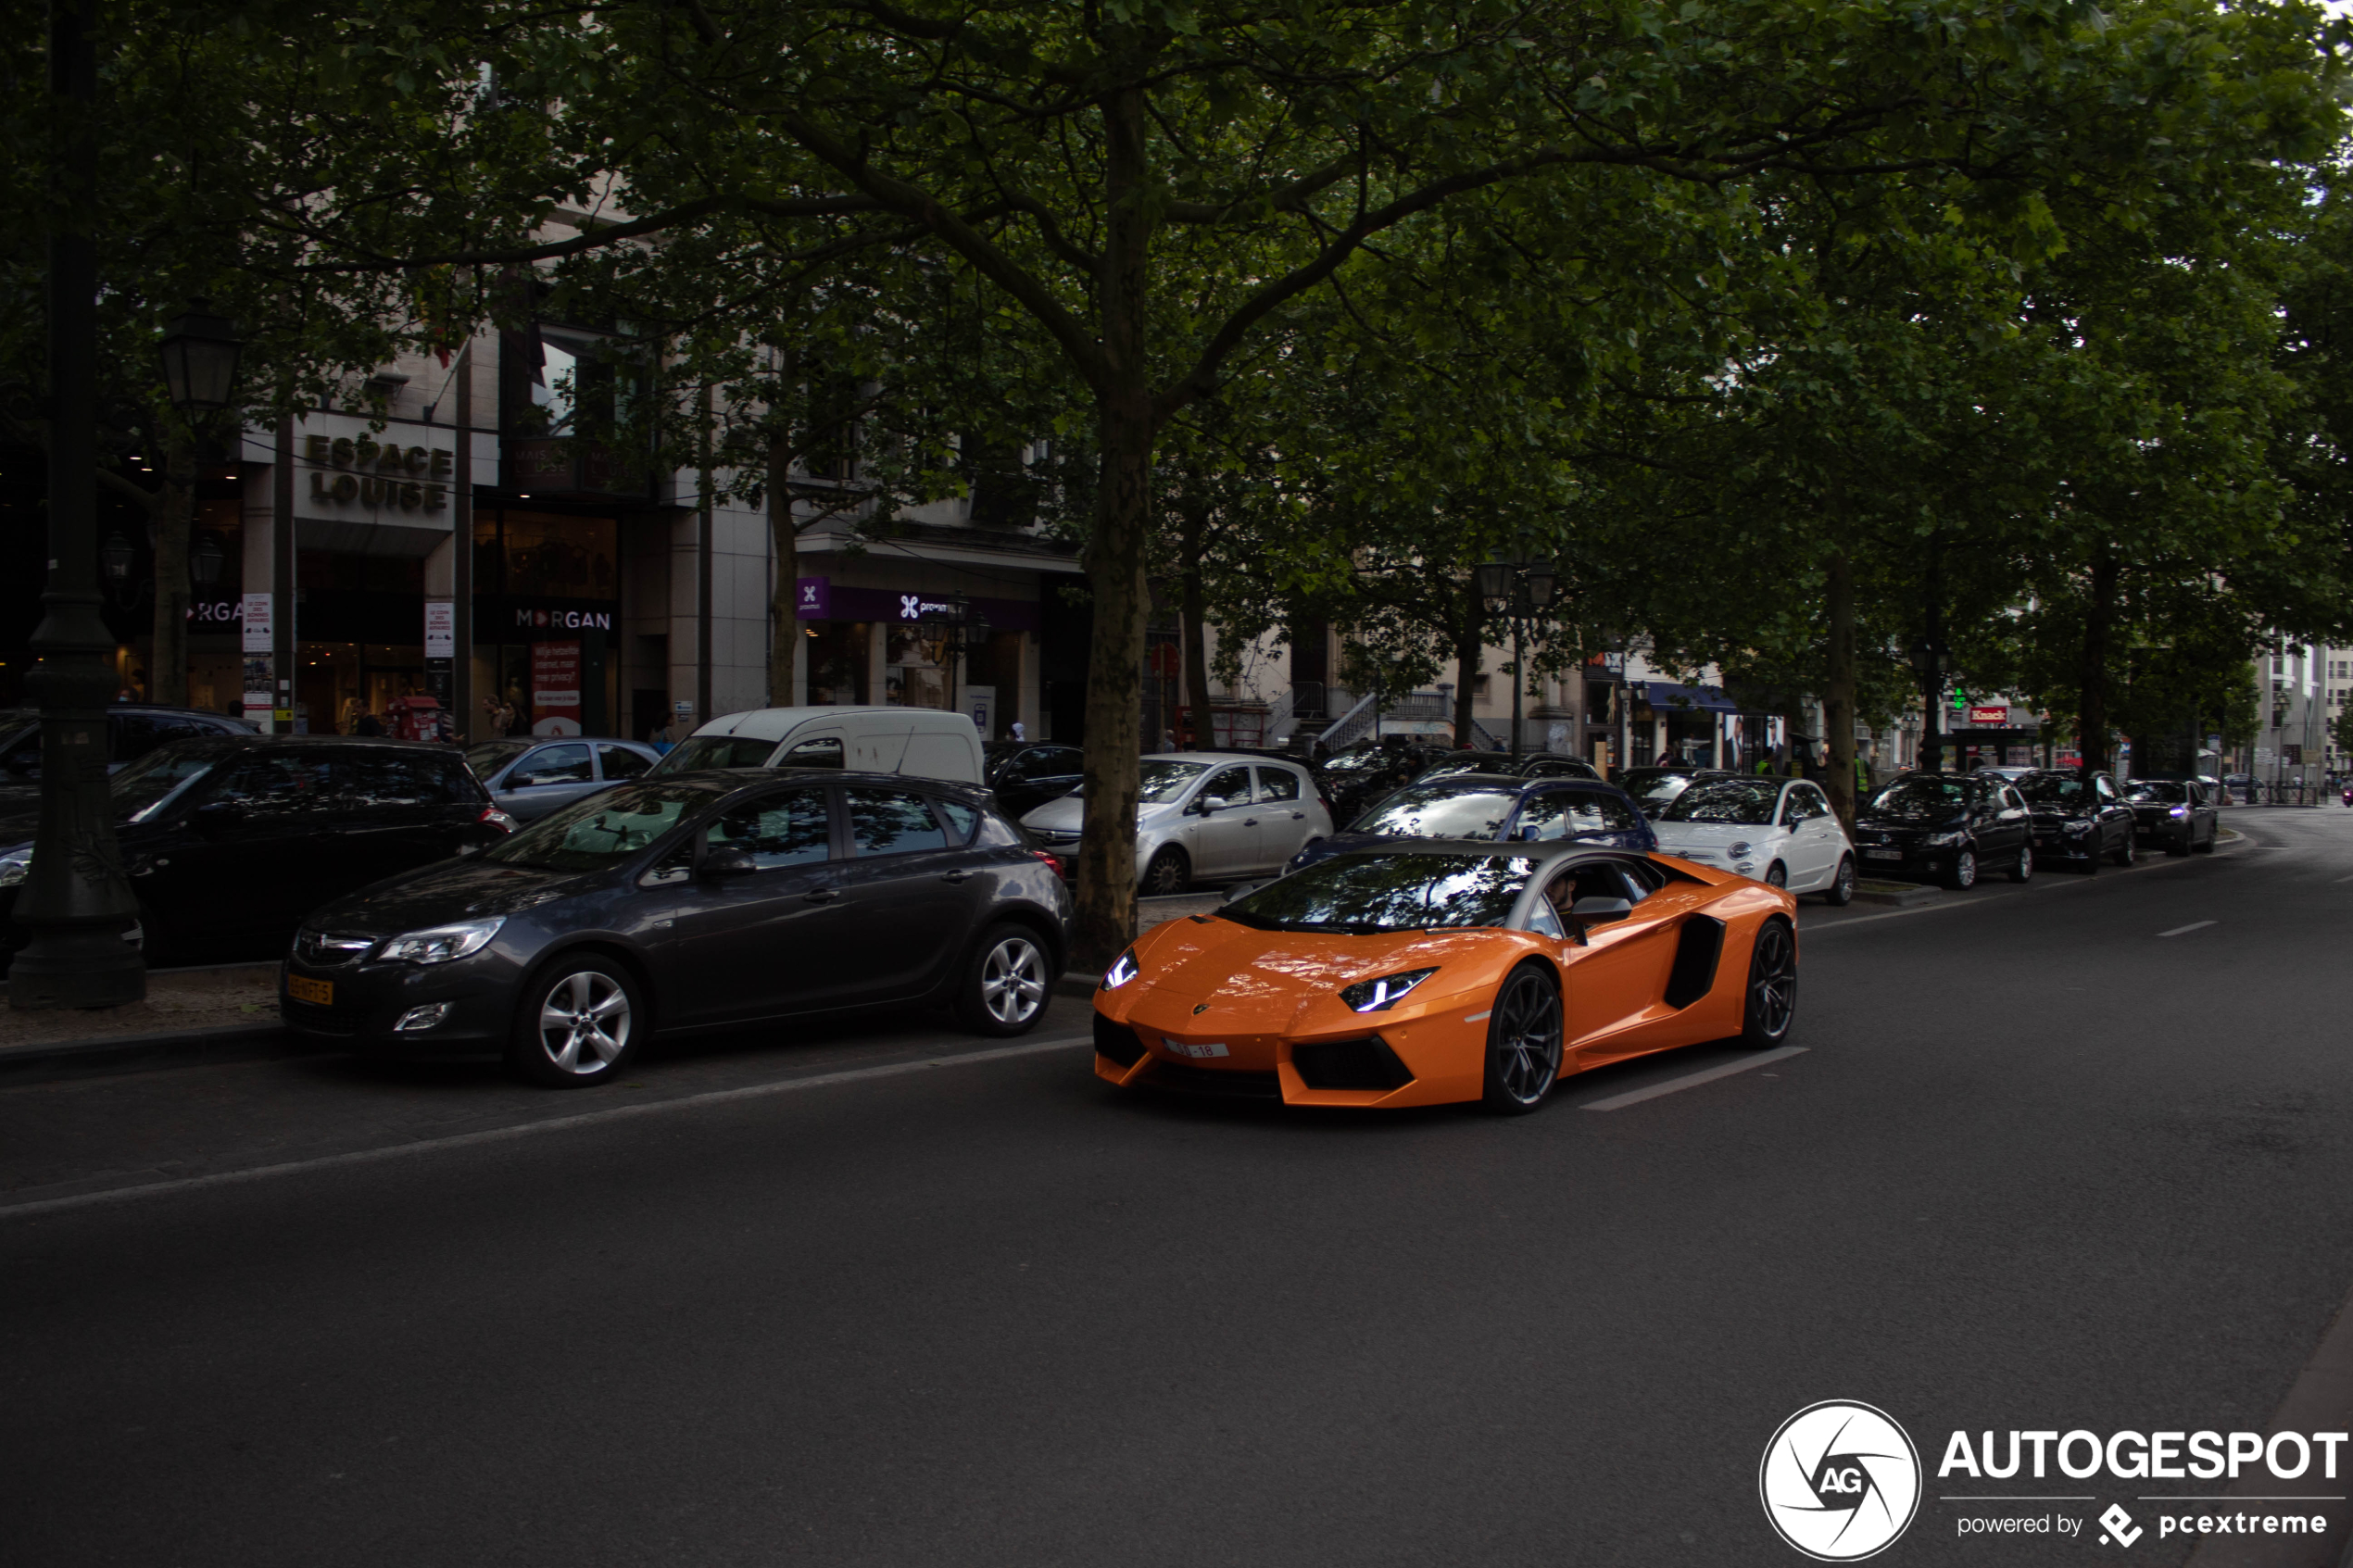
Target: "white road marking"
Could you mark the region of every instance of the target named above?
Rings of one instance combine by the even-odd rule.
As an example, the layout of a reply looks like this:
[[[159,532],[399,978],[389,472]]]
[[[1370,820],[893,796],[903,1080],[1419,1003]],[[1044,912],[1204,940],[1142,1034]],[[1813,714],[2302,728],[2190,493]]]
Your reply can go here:
[[[1599,1111],[1611,1111],[1711,1082],[1805,1053],[1809,1047],[1790,1046],[1757,1054],[1745,1060],[1694,1073],[1643,1088],[1582,1104],[1579,1109]]]
[[[2353,876],[2347,876],[2334,879],[2334,884],[2342,884],[2347,883],[2353,883]]]
[[[917,1060],[872,1066],[621,1106],[525,1123],[328,1156],[0,1206],[0,1219],[56,1212],[132,1198],[210,1188],[315,1171],[378,1162],[418,1154],[509,1141],[541,1134],[724,1103],[748,1100],[808,1089],[913,1074],[934,1069],[1014,1059],[1091,1043],[1091,1036],[1075,1035]]]
[[[2212,919],[2190,923],[2158,934],[2158,938],[2172,937],[2196,931],[2219,923]]]

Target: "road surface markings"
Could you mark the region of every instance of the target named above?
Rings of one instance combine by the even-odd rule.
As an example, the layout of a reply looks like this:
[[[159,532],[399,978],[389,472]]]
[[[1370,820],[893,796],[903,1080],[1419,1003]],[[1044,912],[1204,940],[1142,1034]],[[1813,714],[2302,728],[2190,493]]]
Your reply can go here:
[[[2334,884],[2339,884],[2349,883],[2353,883],[2353,876],[2347,876],[2334,879]]]
[[[372,1163],[419,1154],[514,1140],[536,1135],[712,1105],[753,1099],[809,1089],[921,1073],[936,1069],[1021,1058],[1092,1043],[1090,1035],[1076,1035],[938,1057],[839,1071],[621,1106],[502,1127],[317,1158],[2,1205],[0,1219],[56,1212],[132,1198],[217,1187],[320,1170]]]
[[[1614,1110],[1705,1084],[1805,1053],[1809,1047],[1791,1046],[1758,1054],[1749,1059],[1693,1073],[1641,1089],[1581,1104],[1580,1110],[1602,1111]]]
[[[2173,937],[2215,925],[2217,922],[2212,919],[2190,923],[2158,934],[2158,938]]]

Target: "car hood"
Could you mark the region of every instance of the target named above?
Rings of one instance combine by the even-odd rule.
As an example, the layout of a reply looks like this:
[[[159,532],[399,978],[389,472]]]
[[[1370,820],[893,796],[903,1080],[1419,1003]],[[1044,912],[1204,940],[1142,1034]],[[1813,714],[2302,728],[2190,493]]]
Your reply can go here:
[[[1128,1016],[1158,1030],[1197,1033],[1204,1027],[1247,1033],[1277,1033],[1290,1027],[1311,1008],[1334,1003],[1338,990],[1359,980],[1433,966],[1442,971],[1429,985],[1430,1000],[1493,980],[1500,934],[1492,930],[1363,935],[1263,931],[1217,917],[1164,922],[1137,945],[1141,991]]]
[[[493,915],[508,915],[599,887],[611,873],[570,873],[469,859],[443,861],[376,884],[323,906],[304,922],[313,928],[362,935],[388,935]]]
[[[1038,830],[1075,833],[1080,830],[1085,815],[1085,800],[1074,792],[1040,805],[1021,818],[1024,826]],[[1140,807],[1139,813],[1139,823],[1149,823],[1177,809],[1173,804],[1148,804]]]

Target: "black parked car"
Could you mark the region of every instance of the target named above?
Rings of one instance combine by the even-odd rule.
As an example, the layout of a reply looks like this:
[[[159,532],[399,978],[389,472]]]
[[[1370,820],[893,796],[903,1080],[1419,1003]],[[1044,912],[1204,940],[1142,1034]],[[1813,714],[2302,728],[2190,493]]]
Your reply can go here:
[[[2170,855],[2185,857],[2196,849],[2211,853],[2219,838],[2221,811],[2204,784],[2192,780],[2148,778],[2130,780],[2123,787],[2123,799],[2134,817],[2136,839],[2165,848]]]
[[[474,857],[377,885],[320,909],[303,926],[283,970],[282,1015],[296,1030],[378,1050],[502,1052],[518,1073],[549,1087],[610,1081],[651,1034],[724,1028],[881,1003],[952,1003],[967,1025],[986,1035],[1017,1035],[1037,1023],[1063,960],[1071,904],[1057,868],[975,786],[887,774],[732,768],[629,783],[562,809]]]
[[[1016,820],[1041,805],[1073,792],[1082,782],[1083,752],[1077,747],[1047,743],[994,742],[984,745],[985,779],[1003,812]]]
[[[2128,867],[2135,859],[2134,820],[2110,774],[2075,770],[2035,770],[2021,775],[2015,785],[2032,813],[2034,850],[2039,859],[2056,860],[2095,872],[2105,857]]]
[[[1310,766],[1335,824],[1350,822],[1376,802],[1454,752],[1443,746],[1393,741],[1368,743],[1341,751]]]
[[[2027,802],[2008,781],[1983,771],[1966,774],[1915,771],[1902,774],[1867,797],[1857,809],[1854,840],[1864,865],[1878,872],[1931,877],[1955,889],[1972,886],[1982,871],[2002,870],[2015,883],[2030,879],[2036,862],[2032,819]]]
[[[125,767],[108,782],[123,866],[138,900],[146,959],[151,965],[278,954],[311,909],[359,887],[503,838],[513,823],[494,804],[454,747],[391,739],[248,735],[174,742]],[[38,804],[0,814],[0,922],[5,923],[30,870]]]
[[[1614,786],[1592,781],[1554,779],[1531,780],[1483,774],[1458,774],[1416,782],[1393,792],[1337,834],[1310,840],[1288,864],[1287,872],[1346,851],[1386,847],[1398,839],[1427,838],[1529,841],[1573,840],[1643,852],[1657,848],[1655,835],[1629,798]]]
[[[1692,784],[1743,776],[1730,771],[1672,765],[1637,767],[1623,771],[1614,782],[1633,799],[1645,817],[1654,820],[1680,795]]]
[[[1526,778],[1577,778],[1601,782],[1600,773],[1591,763],[1571,756],[1544,752],[1525,753],[1517,756],[1505,752],[1458,750],[1448,754],[1416,776],[1416,782],[1467,772]]]
[[[116,704],[107,709],[108,771],[112,772],[172,741],[215,735],[249,735],[257,733],[254,726],[242,719],[207,710],[141,704]],[[35,709],[0,709],[0,810],[15,799],[31,798],[41,774],[42,756],[39,713]]]

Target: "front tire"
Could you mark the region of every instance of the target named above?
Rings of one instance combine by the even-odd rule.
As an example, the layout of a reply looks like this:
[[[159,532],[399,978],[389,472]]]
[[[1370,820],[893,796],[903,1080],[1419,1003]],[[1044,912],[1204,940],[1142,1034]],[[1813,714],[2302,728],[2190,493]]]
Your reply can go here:
[[[2007,873],[2009,881],[2015,884],[2024,884],[2032,878],[2034,869],[2034,853],[2031,842],[2021,846],[2016,861]]]
[[[1789,923],[1776,916],[1763,922],[1754,945],[1746,988],[1741,1043],[1752,1048],[1769,1048],[1782,1045],[1793,1025],[1796,974],[1796,943]]]
[[[1855,860],[1851,855],[1842,857],[1838,869],[1831,884],[1824,892],[1825,903],[1831,907],[1845,907],[1851,903],[1855,896],[1856,874]]]
[[[1542,967],[1525,963],[1509,973],[1498,992],[1490,1015],[1482,1102],[1488,1110],[1500,1114],[1525,1114],[1540,1107],[1558,1078],[1563,1045],[1563,1008],[1558,985]]]
[[[985,930],[960,982],[956,1005],[960,1019],[966,1028],[980,1035],[1000,1037],[1021,1035],[1033,1028],[1044,1013],[1053,978],[1046,949],[1028,928],[1007,922]]]
[[[1965,890],[1974,886],[1978,877],[1978,867],[1974,849],[1964,846],[1957,854],[1952,867],[1945,876],[1945,884],[1955,890]]]
[[[1780,862],[1775,861],[1768,868],[1763,880],[1768,885],[1778,888],[1785,888],[1787,882],[1787,868]]]
[[[534,977],[523,991],[507,1053],[509,1068],[527,1082],[552,1088],[580,1088],[610,1082],[635,1060],[648,1015],[637,982],[620,963],[600,955],[587,954],[558,960]]]
[[[1190,884],[1189,862],[1183,849],[1172,845],[1164,847],[1155,854],[1147,868],[1143,881],[1144,896],[1167,896],[1184,893]]]

